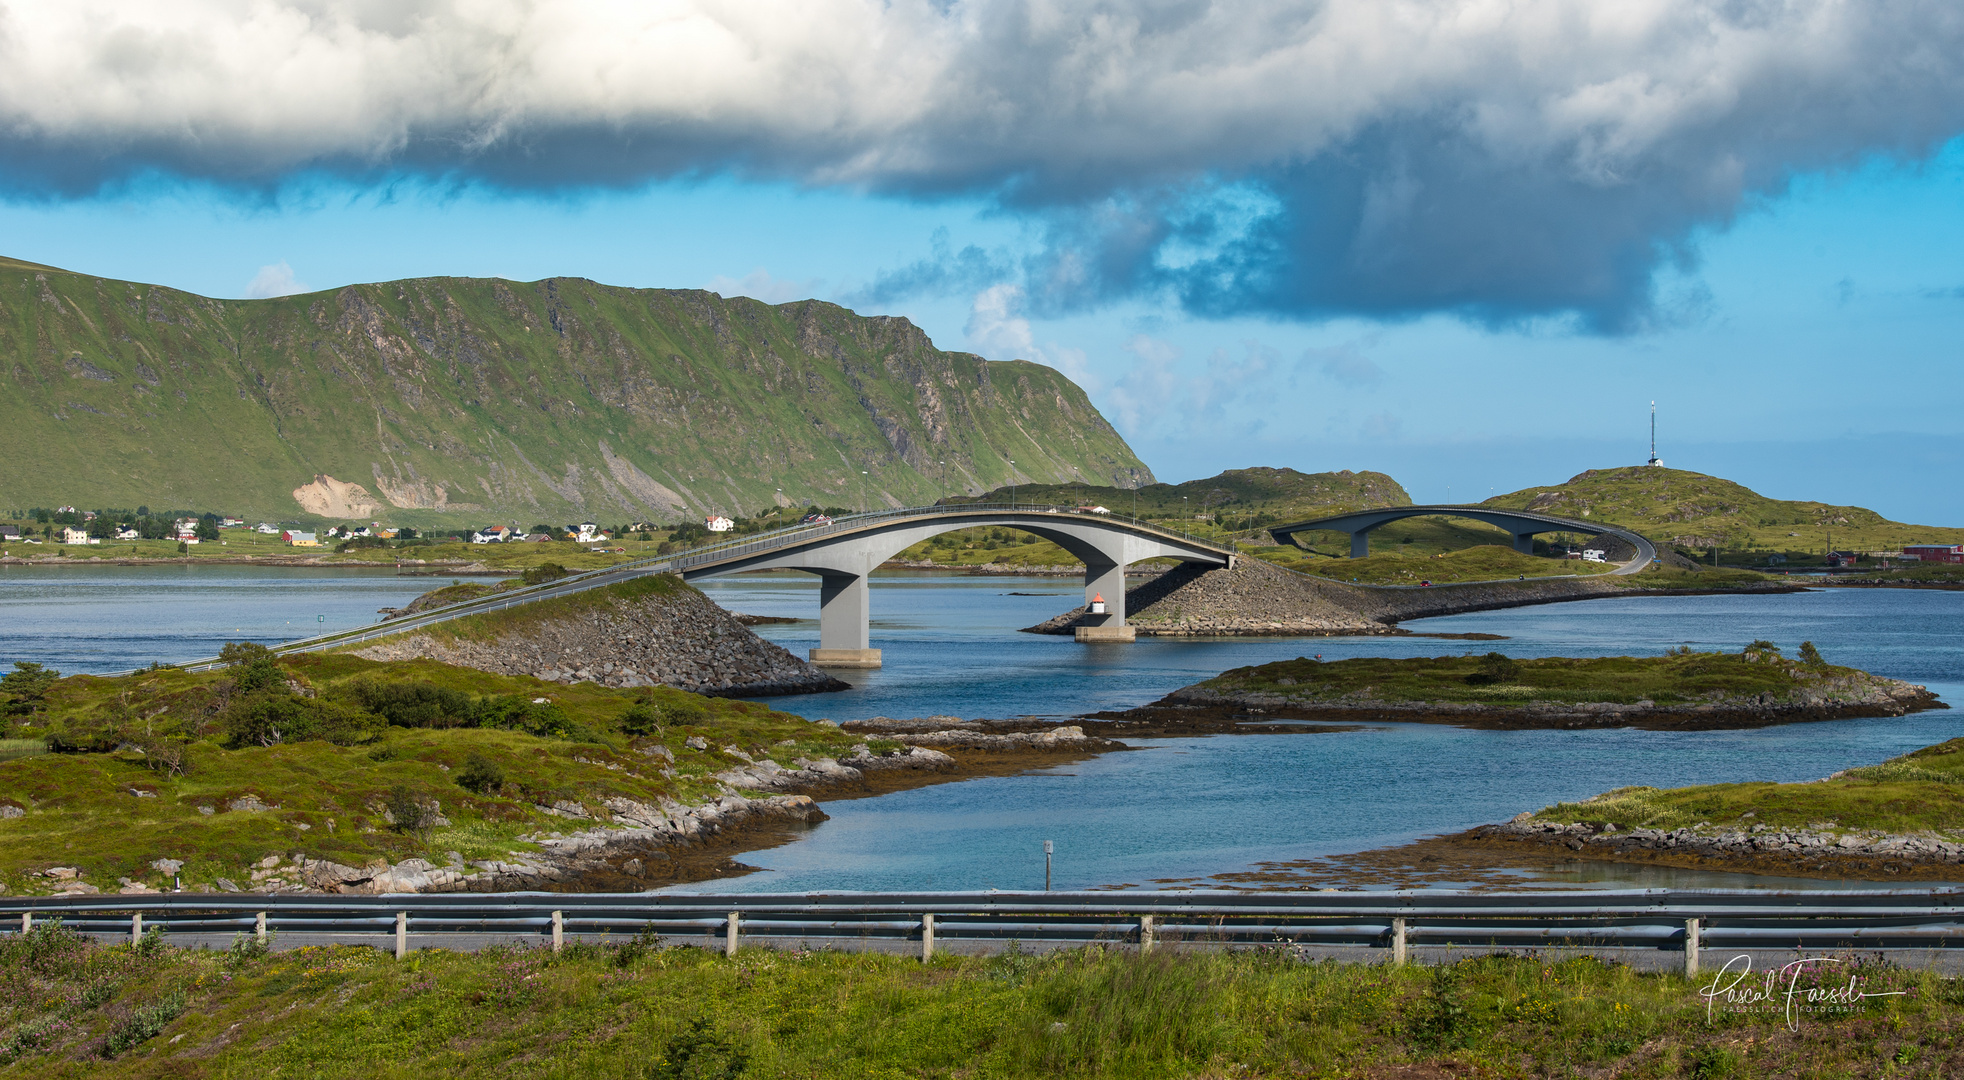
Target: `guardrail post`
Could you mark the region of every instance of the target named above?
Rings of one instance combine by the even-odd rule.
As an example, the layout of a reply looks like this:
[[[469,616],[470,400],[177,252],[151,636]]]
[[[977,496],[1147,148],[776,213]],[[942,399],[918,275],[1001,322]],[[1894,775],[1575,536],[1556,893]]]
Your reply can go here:
[[[1142,954],[1151,951],[1155,945],[1156,933],[1156,917],[1151,915],[1142,915],[1139,920],[1139,928],[1140,950]]]
[[[935,930],[935,914],[925,912],[922,916],[922,951],[921,958],[923,963],[930,961],[934,952]]]
[[[1687,978],[1695,977],[1699,969],[1700,935],[1701,927],[1699,918],[1685,920],[1685,947],[1684,972]]]
[[[563,911],[555,910],[551,912],[551,927],[552,949],[555,953],[561,951],[563,943]]]
[[[400,910],[396,913],[395,932],[395,956],[399,959],[405,958],[407,953],[408,913]]]
[[[738,912],[733,911],[728,914],[726,926],[726,935],[725,952],[727,957],[735,957],[739,946],[740,924],[740,916]]]
[[[255,924],[255,939],[262,946],[266,944],[267,938],[267,914],[264,910],[256,913]]]
[[[1391,939],[1392,959],[1393,965],[1402,966],[1407,963],[1408,955],[1406,920],[1402,917],[1396,917],[1391,920]]]
[[[32,929],[32,911],[24,911],[21,915],[21,933],[24,935],[30,933]]]
[[[131,934],[131,944],[134,945],[140,943],[143,930],[143,917],[140,911],[132,915]]]

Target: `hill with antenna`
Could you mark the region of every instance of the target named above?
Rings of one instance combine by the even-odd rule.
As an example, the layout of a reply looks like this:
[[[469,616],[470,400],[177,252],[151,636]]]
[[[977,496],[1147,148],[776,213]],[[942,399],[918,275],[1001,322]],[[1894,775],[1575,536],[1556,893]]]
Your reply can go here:
[[[1904,543],[1964,543],[1964,529],[1902,524],[1862,507],[1769,498],[1733,481],[1656,464],[1584,471],[1559,485],[1533,487],[1487,499],[1485,505],[1530,510],[1629,528],[1657,543],[1693,549],[1760,550],[1771,552],[1822,552],[1832,548],[1863,551],[1898,550]]]

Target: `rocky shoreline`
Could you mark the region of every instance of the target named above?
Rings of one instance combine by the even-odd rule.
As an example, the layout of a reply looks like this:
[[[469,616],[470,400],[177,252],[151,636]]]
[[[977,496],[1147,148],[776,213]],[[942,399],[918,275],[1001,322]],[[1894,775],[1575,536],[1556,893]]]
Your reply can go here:
[[[1745,829],[1620,829],[1614,824],[1540,822],[1525,813],[1510,822],[1483,826],[1443,839],[1459,847],[1515,849],[1542,848],[1557,856],[1759,874],[1875,880],[1900,879],[1964,879],[1964,845],[1933,833],[1891,834],[1868,830],[1840,831],[1826,824],[1797,829],[1758,824]]]
[[[602,588],[585,595],[577,607],[534,618],[523,615],[500,624],[504,628],[484,641],[450,634],[446,624],[405,632],[355,650],[354,655],[377,660],[427,659],[509,675],[526,675],[553,682],[591,681],[618,689],[661,684],[711,696],[764,696],[848,690],[848,685],[752,632],[741,620],[694,589],[673,580],[665,591],[626,597]]]
[[[1224,693],[1196,685],[1178,690],[1150,706],[1121,715],[1148,717],[1170,711],[1197,710],[1202,713],[1245,714],[1333,723],[1391,722],[1430,723],[1493,730],[1630,727],[1663,730],[1731,729],[1866,717],[1893,717],[1927,709],[1950,708],[1925,686],[1865,675],[1860,683],[1832,689],[1803,688],[1782,699],[1766,693],[1743,699],[1724,699],[1693,705],[1659,705],[1652,702],[1606,703],[1531,702],[1523,706],[1500,706],[1461,702],[1379,702],[1359,694],[1328,701],[1302,700],[1275,693],[1247,692]]]

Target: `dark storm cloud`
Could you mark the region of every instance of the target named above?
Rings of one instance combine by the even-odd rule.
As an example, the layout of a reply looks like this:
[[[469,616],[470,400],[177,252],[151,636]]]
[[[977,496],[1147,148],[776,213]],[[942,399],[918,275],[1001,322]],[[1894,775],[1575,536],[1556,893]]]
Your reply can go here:
[[[266,192],[300,172],[375,179],[410,173],[547,193],[717,173],[919,197],[982,196],[1040,223],[1046,248],[1013,266],[985,251],[940,251],[869,286],[869,295],[970,288],[989,278],[1016,279],[1032,311],[1071,309],[1141,294],[1171,294],[1196,313],[1396,318],[1443,310],[1494,323],[1570,312],[1600,331],[1637,330],[1663,317],[1651,282],[1697,229],[1722,225],[1797,172],[1837,168],[1876,154],[1915,158],[1964,128],[1964,8],[1919,0],[1322,0],[1026,0],[694,0],[610,5],[561,0],[70,0],[59,5],[0,0],[0,180],[19,197],[70,197],[155,171]]]

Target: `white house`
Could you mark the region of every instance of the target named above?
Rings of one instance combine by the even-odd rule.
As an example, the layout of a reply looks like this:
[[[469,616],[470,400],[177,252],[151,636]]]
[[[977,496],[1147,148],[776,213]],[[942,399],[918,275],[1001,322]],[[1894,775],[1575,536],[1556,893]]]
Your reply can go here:
[[[269,523],[261,523],[254,527],[254,531],[261,534],[276,535],[282,532],[278,527]]]
[[[141,534],[136,528],[125,528],[117,531],[114,537],[120,540],[135,540],[140,538]]]
[[[719,515],[710,515],[705,518],[705,528],[711,532],[727,532],[732,530],[734,526],[733,520]]]
[[[69,544],[86,545],[89,540],[86,530],[73,527],[65,527],[62,531],[62,543]]]

